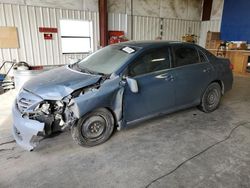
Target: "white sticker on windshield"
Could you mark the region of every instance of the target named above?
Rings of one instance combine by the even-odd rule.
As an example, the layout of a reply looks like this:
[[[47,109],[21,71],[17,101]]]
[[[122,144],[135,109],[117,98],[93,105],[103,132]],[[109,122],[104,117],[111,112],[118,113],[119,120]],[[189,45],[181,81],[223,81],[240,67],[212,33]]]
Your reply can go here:
[[[132,48],[128,47],[125,47],[121,49],[123,50],[123,51],[130,54],[136,51]]]

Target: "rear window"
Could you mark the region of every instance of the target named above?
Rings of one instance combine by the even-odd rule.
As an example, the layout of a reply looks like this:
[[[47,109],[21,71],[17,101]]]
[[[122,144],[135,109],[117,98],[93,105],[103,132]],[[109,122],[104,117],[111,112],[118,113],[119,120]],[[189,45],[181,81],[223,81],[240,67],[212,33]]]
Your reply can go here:
[[[205,55],[202,51],[198,50],[200,61],[201,63],[205,63],[208,62],[207,57]]]
[[[189,46],[176,46],[173,48],[174,52],[175,62],[175,67],[178,67],[193,64],[199,63],[199,58],[197,50],[193,47]]]
[[[216,59],[218,58],[213,54],[207,50],[200,48],[203,50],[201,50],[206,56],[209,61]]]

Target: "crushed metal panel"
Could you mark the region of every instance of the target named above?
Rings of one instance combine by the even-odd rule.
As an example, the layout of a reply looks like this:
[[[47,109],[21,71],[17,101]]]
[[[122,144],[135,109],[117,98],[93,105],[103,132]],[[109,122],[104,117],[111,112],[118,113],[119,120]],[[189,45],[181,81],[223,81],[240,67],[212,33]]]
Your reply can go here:
[[[97,89],[91,90],[76,98],[72,99],[72,105],[70,108],[74,113],[74,115],[78,118],[82,117],[83,116],[87,113],[95,109],[100,108],[106,107],[112,109],[115,114],[117,121],[120,121],[122,114],[122,100],[124,89],[119,83],[120,83],[120,78],[119,76],[115,77],[116,78],[106,80],[102,83],[99,89]]]

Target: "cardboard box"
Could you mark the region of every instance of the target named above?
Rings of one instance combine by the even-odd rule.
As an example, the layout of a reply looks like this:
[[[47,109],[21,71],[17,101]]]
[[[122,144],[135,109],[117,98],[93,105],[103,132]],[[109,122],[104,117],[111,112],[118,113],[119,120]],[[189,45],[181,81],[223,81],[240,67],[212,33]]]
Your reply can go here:
[[[212,40],[208,42],[208,40],[206,44],[206,49],[218,49],[222,41],[220,40]]]
[[[0,29],[0,48],[19,48],[19,43],[18,39],[17,28],[15,27],[5,27],[1,26]]]
[[[228,48],[230,50],[246,50],[247,48],[247,44],[245,43],[229,43]]]
[[[207,41],[216,40],[220,40],[220,32],[212,32],[208,31],[207,34]]]
[[[236,50],[237,48],[237,44],[233,43],[229,43],[228,45],[228,49],[231,50]]]
[[[239,45],[238,48],[240,50],[246,50],[248,47],[246,43],[243,43]]]

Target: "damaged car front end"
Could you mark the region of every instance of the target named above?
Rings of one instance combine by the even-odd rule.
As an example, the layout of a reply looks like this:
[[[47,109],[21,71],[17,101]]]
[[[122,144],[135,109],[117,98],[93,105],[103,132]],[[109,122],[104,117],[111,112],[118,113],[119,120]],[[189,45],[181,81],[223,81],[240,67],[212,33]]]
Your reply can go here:
[[[12,110],[14,117],[13,134],[17,142],[27,150],[32,150],[42,138],[50,135],[55,132],[64,130],[75,122],[76,118],[74,116],[72,111],[70,111],[68,104],[68,100],[66,99],[54,101],[44,100],[40,97],[24,89],[22,89],[19,94],[14,105]]]
[[[91,104],[87,104],[90,98],[94,97],[93,93],[97,90],[99,83],[95,83],[95,84],[78,89],[74,91],[68,95],[62,98],[59,97],[57,100],[52,100],[48,99],[48,96],[41,97],[28,90],[23,88],[19,93],[15,103],[12,110],[14,122],[13,129],[13,134],[17,143],[27,150],[33,150],[34,147],[36,147],[40,140],[51,135],[51,134],[56,132],[63,131],[75,124],[75,123],[84,112],[89,110]],[[83,97],[84,94],[87,95]]]
[[[14,122],[13,129],[13,134],[17,143],[27,150],[31,150],[36,147],[40,140],[51,135],[53,133],[65,130],[71,126],[75,123],[77,119],[73,112],[71,108],[75,105],[71,100],[72,95],[67,96],[60,100],[45,100],[41,97],[34,94],[27,90],[23,89],[20,91],[12,110]]]
[[[122,108],[122,97],[124,88],[120,84],[120,77],[116,75],[92,72],[79,66],[77,61],[77,63],[54,69],[55,70],[48,71],[27,82],[20,91],[13,106],[12,112],[13,116],[13,136],[18,144],[25,149],[31,151],[38,145],[39,141],[51,135],[51,134],[69,129],[76,125],[81,118],[93,110],[104,107],[111,110],[117,124],[121,120]]]
[[[75,124],[81,115],[90,108],[90,104],[88,104],[89,96],[94,97],[93,94],[97,86],[96,85],[92,85],[77,90],[59,100],[51,100],[45,99],[29,91],[30,90],[23,89],[19,92],[18,96],[12,110],[14,122],[13,129],[13,134],[17,143],[27,150],[33,150],[34,147],[36,147],[40,140],[51,135],[53,133],[63,131]],[[88,93],[85,98],[82,95]],[[84,109],[81,108],[84,106]]]

